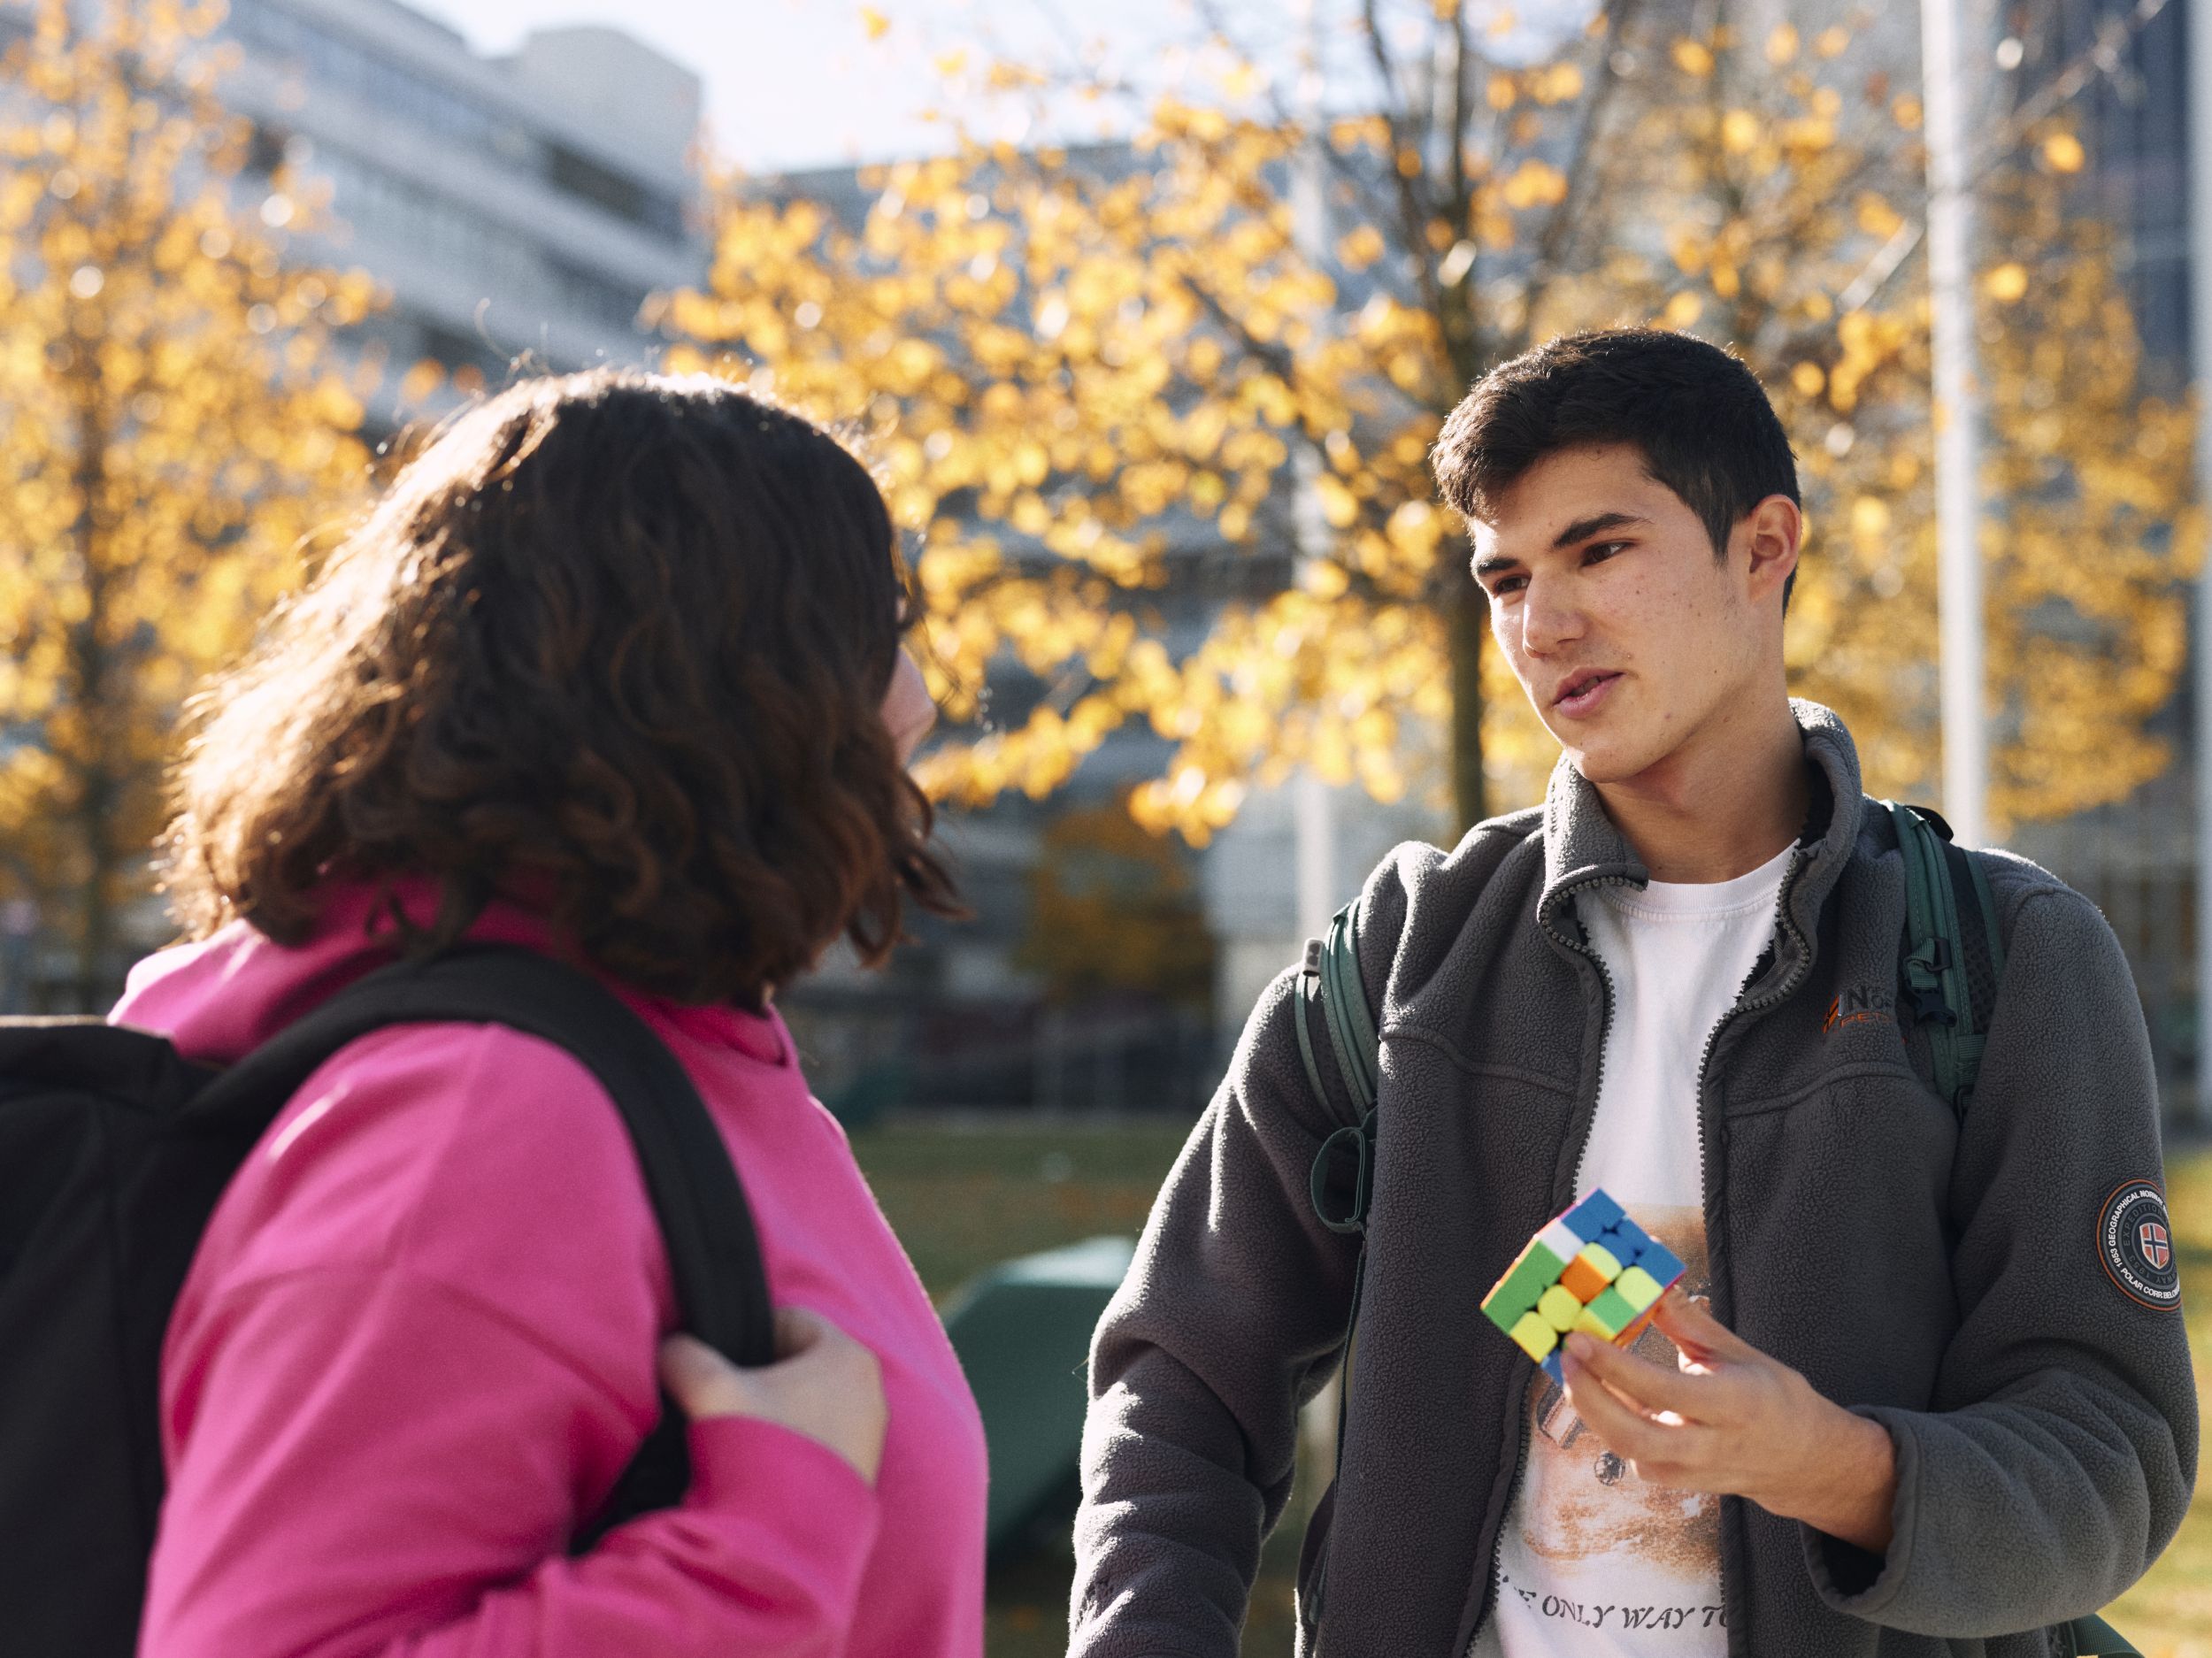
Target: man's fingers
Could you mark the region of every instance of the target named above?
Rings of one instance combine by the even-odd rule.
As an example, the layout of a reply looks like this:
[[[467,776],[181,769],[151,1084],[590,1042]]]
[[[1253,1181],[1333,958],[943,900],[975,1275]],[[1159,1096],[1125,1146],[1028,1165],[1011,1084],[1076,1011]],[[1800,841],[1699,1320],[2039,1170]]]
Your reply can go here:
[[[1713,1431],[1695,1423],[1666,1424],[1654,1421],[1616,1396],[1586,1365],[1570,1352],[1564,1362],[1569,1401],[1585,1424],[1609,1450],[1632,1466],[1640,1478],[1655,1485],[1703,1489],[1694,1472],[1705,1454]]]
[[[1668,1431],[1610,1391],[1594,1369],[1569,1351],[1564,1365],[1568,1401],[1584,1422],[1612,1452],[1628,1461],[1655,1455],[1660,1443],[1652,1437]]]
[[[1654,1309],[1654,1324],[1693,1360],[1709,1355],[1724,1360],[1740,1359],[1755,1355],[1755,1350],[1712,1316],[1709,1301],[1686,1295],[1678,1289],[1671,1287]]]
[[[1615,1394],[1649,1415],[1670,1410],[1692,1420],[1706,1420],[1712,1412],[1715,1379],[1655,1364],[1624,1348],[1578,1333],[1568,1338],[1569,1350],[1585,1368]]]

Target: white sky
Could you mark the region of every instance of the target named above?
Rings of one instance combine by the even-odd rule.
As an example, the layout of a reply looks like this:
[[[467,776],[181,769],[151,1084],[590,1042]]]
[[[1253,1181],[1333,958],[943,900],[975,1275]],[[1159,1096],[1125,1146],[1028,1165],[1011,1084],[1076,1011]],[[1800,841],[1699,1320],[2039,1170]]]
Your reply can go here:
[[[619,27],[699,73],[706,83],[709,119],[718,151],[749,170],[760,171],[918,152],[942,145],[919,115],[940,93],[932,58],[956,43],[992,35],[1025,57],[1079,47],[1085,39],[1054,20],[1097,12],[1088,0],[873,0],[892,26],[880,41],[868,41],[858,0],[410,0],[463,31],[480,51],[505,53],[531,28],[589,22]],[[1117,0],[1110,9],[1117,47],[1137,47],[1191,31],[1187,0]],[[1267,0],[1228,0],[1233,9],[1276,10]]]
[[[1201,50],[1206,19],[1218,20],[1243,51],[1274,67],[1279,96],[1292,103],[1309,5],[1317,16],[1328,102],[1372,107],[1371,65],[1356,23],[1357,0],[405,0],[460,28],[480,52],[506,53],[532,28],[588,22],[619,27],[702,75],[716,150],[747,171],[764,172],[926,152],[946,146],[946,129],[922,118],[948,91],[934,60],[961,45],[1064,73],[1088,60],[1150,92],[1202,82],[1222,65]],[[1478,13],[1499,16],[1505,29],[1486,49],[1509,58],[1534,51],[1543,40],[1580,27],[1593,0],[1485,0]],[[1064,98],[1050,115],[1055,137],[1078,141],[1130,126],[1102,106]],[[970,93],[951,99],[988,137],[1033,138],[1037,134],[1001,125],[1019,113]],[[1425,42],[1429,0],[1383,0],[1386,29]],[[890,27],[872,42],[862,12],[868,4]]]

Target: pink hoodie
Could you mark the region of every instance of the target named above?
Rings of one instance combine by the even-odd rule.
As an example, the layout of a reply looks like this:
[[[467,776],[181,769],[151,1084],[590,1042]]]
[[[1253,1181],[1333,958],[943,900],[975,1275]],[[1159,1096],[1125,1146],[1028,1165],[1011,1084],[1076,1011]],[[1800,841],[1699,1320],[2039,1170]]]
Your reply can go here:
[[[683,1508],[635,1519],[576,1559],[565,1539],[599,1504],[657,1414],[656,1344],[674,1325],[666,1258],[619,1116],[589,1074],[555,1047],[495,1026],[423,1025],[389,1029],[350,1046],[309,1080],[251,1155],[217,1209],[171,1320],[162,1370],[162,1425],[169,1478],[141,1645],[143,1658],[563,1658],[974,1657],[980,1653],[986,1459],[976,1407],[941,1324],[829,1115],[810,1097],[782,1021],[625,994],[684,1063],[723,1131],[753,1206],[773,1300],[818,1310],[880,1356],[890,1425],[875,1489],[821,1444],[754,1419],[715,1418],[690,1428],[695,1485]],[[352,893],[305,948],[282,948],[242,925],[140,963],[112,1018],[168,1033],[189,1056],[228,1063],[388,955],[363,935],[366,895]],[[495,909],[475,936],[535,943],[544,935],[526,911]]]

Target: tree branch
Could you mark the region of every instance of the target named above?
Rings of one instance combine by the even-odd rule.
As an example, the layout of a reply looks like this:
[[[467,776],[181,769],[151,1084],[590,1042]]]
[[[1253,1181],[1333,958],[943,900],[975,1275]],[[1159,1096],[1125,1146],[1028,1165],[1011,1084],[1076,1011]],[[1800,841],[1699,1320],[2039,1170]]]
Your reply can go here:
[[[2100,27],[2096,42],[2081,53],[2055,78],[1999,126],[1986,150],[1970,166],[1965,187],[1970,191],[1997,170],[2033,126],[2080,94],[2096,73],[2110,73],[2119,53],[2163,11],[2170,0],[2139,0],[2124,18],[2108,18]],[[1924,235],[1924,221],[1908,221],[1868,262],[1839,298],[1839,311],[1859,310],[1870,303],[1905,263]]]
[[[1601,125],[1623,79],[1615,65],[1615,43],[1624,39],[1640,0],[1606,0],[1604,42],[1598,54],[1597,81],[1586,104],[1569,162],[1566,192],[1555,206],[1538,242],[1532,276],[1525,288],[1521,335],[1525,338],[1533,326],[1537,308],[1559,274],[1560,262],[1586,204],[1602,183],[1594,160]]]
[[[1382,31],[1377,0],[1362,0],[1363,23],[1371,57],[1386,89],[1381,113],[1389,134],[1391,152],[1388,160],[1396,186],[1407,249],[1425,303],[1433,317],[1442,318],[1442,296],[1432,251],[1427,245],[1426,227],[1435,212],[1423,198],[1417,174],[1409,176],[1399,161],[1409,148],[1404,129],[1404,120],[1394,102],[1403,89]]]

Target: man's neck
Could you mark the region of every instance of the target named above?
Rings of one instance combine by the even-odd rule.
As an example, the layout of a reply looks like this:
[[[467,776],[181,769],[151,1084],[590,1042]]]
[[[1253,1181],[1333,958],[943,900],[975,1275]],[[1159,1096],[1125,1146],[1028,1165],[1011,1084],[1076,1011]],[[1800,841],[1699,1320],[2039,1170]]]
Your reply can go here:
[[[1811,787],[1801,732],[1784,697],[1750,716],[1701,732],[1663,761],[1631,779],[1595,786],[1606,810],[1655,880],[1687,884],[1716,884],[1749,872],[1770,861],[1796,840],[1807,818]]]

